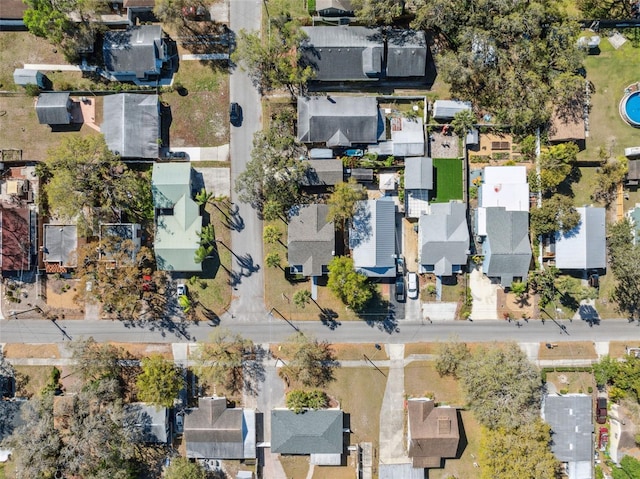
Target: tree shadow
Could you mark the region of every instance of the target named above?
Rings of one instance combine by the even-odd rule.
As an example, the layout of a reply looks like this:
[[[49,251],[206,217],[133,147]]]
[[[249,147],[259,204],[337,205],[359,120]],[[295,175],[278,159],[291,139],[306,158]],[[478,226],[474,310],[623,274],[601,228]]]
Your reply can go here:
[[[265,370],[264,361],[269,358],[269,351],[265,349],[260,345],[254,345],[250,354],[250,359],[245,359],[243,362],[243,388],[246,393],[252,396],[258,396],[260,389],[260,385],[264,382],[266,375]]]
[[[399,332],[398,321],[396,314],[395,306],[387,300],[385,299],[376,291],[373,297],[363,312],[357,314],[371,327],[376,327],[380,330],[390,334],[395,332]]]
[[[320,309],[319,318],[321,322],[324,326],[327,326],[330,330],[334,330],[341,326],[341,322],[336,319],[340,316],[335,311],[329,308],[323,308],[318,305]]]
[[[244,219],[242,217],[239,212],[239,206],[233,203],[230,203],[228,211],[228,214],[222,211],[214,202],[213,205],[223,214],[225,218],[224,222],[225,226],[232,230],[240,232],[244,229],[245,225]]]

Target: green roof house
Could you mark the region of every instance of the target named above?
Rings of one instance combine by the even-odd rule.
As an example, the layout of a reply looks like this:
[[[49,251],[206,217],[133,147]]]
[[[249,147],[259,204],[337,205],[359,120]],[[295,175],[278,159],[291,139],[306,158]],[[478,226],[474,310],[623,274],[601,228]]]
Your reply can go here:
[[[152,178],[152,189],[155,212],[156,226],[154,248],[158,270],[169,271],[194,272],[202,270],[201,264],[195,262],[195,253],[199,246],[199,238],[198,233],[202,228],[202,219],[198,206],[191,197],[191,168],[189,163],[154,163]]]

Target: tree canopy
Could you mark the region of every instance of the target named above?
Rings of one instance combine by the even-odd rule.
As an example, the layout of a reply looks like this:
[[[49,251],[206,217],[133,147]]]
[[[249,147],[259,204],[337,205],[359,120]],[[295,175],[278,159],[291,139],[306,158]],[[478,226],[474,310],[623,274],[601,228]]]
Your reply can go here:
[[[626,314],[631,318],[640,318],[640,245],[634,245],[632,239],[632,228],[629,220],[625,219],[612,225],[608,229],[608,235],[607,242],[611,269],[616,279],[616,282],[612,296],[615,301],[620,312]]]
[[[82,136],[64,137],[60,145],[50,151],[44,164],[40,169],[41,174],[47,182],[44,188],[48,213],[61,219],[76,220],[82,234],[93,233],[100,222],[105,223],[119,222],[124,218],[134,222],[141,222],[154,218],[149,173],[140,174],[132,170],[108,149],[103,136]]]
[[[328,281],[327,286],[341,301],[356,311],[361,311],[373,297],[373,292],[366,276],[355,271],[352,258],[342,256],[336,256],[330,262],[328,266]]]
[[[353,9],[357,18],[363,23],[369,25],[374,25],[379,23],[388,24],[392,24],[396,19],[404,14],[404,0],[352,0]]]
[[[141,364],[142,371],[136,380],[137,395],[140,400],[157,406],[172,407],[178,395],[184,384],[182,372],[172,361],[164,359],[160,354],[155,354],[142,359]]]
[[[639,12],[633,10],[633,3],[625,0],[578,0],[577,5],[584,15],[585,18],[592,19],[625,19],[634,18],[634,16],[638,16]]]
[[[574,167],[579,149],[574,143],[561,143],[563,144],[553,145],[541,152],[540,159],[540,180],[542,191],[554,192],[560,184],[566,180]]]
[[[591,196],[593,200],[601,202],[608,206],[615,201],[617,194],[617,187],[624,179],[628,171],[628,163],[625,157],[615,158],[604,159],[596,172],[596,184],[595,189]]]
[[[525,132],[543,124],[550,118],[550,106],[559,84],[554,81],[559,75],[576,76],[582,61],[582,54],[575,45],[580,31],[578,24],[572,21],[552,2],[537,0],[530,2],[506,2],[502,0],[482,0],[471,4],[465,0],[415,0],[415,16],[412,27],[435,31],[437,50],[436,61],[440,74],[451,87],[452,96],[473,101],[479,109],[494,113],[499,123],[512,126],[515,131]]]
[[[610,397],[617,401],[623,398],[628,397],[637,403],[640,403],[640,359],[634,355],[626,355],[622,361],[618,361],[606,355],[598,363],[594,364],[594,374],[596,381],[599,385],[605,385],[610,386]]]
[[[338,365],[335,355],[330,343],[316,339],[300,333],[296,333],[280,346],[285,365],[279,370],[280,376],[284,378],[288,383],[297,382],[306,387],[322,387],[334,380],[334,370]]]
[[[327,201],[329,208],[327,220],[335,222],[344,229],[345,222],[353,218],[356,212],[357,205],[359,201],[366,199],[366,191],[351,177],[348,182],[342,182],[337,184],[333,189],[330,196]]]
[[[531,208],[530,215],[530,223],[532,231],[537,235],[552,234],[558,232],[569,232],[578,226],[580,222],[580,215],[574,206],[572,198],[568,196],[559,194],[555,194],[549,198],[543,198],[541,207],[537,207]]]
[[[449,376],[458,377],[458,371],[461,365],[470,358],[471,354],[466,344],[454,340],[443,343],[439,346],[439,351],[435,366],[436,370],[440,376]]]
[[[178,457],[173,459],[163,475],[164,479],[206,479],[207,475],[205,470],[201,464],[197,462],[192,462],[188,459],[183,457]]]

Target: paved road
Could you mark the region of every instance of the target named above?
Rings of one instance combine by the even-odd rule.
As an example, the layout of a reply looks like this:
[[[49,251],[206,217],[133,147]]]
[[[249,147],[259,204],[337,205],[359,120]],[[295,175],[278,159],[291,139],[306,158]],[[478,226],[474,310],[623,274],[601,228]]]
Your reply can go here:
[[[591,328],[585,321],[545,321],[545,325],[539,321],[530,320],[518,327],[515,322],[497,321],[477,321],[473,322],[453,321],[435,322],[401,321],[397,324],[380,324],[371,326],[362,321],[344,321],[332,331],[318,321],[298,322],[290,324],[276,318],[265,317],[264,319],[251,321],[223,320],[222,325],[258,343],[274,343],[281,342],[294,333],[293,325],[304,333],[336,343],[404,343],[428,341],[444,341],[456,335],[462,341],[488,342],[513,340],[519,342],[596,341],[622,341],[640,346],[640,328],[637,322],[630,323],[626,320],[607,320]],[[98,320],[60,320],[55,323],[43,320],[17,319],[13,320],[0,320],[0,343],[61,343],[73,338],[93,336],[97,341],[106,341],[152,343],[169,343],[205,340],[214,326],[209,323],[191,324],[171,322],[167,320],[146,326],[128,326],[118,321]]]
[[[243,111],[243,121],[240,127],[231,126],[230,158],[231,156],[232,201],[238,208],[236,216],[238,228],[232,231],[231,239],[234,258],[232,270],[233,274],[232,281],[234,285],[233,300],[229,311],[234,317],[241,318],[264,313],[264,281],[262,267],[262,224],[253,208],[249,205],[238,201],[237,195],[233,189],[238,175],[245,169],[250,157],[254,132],[261,129],[261,118],[262,114],[259,94],[252,84],[247,74],[236,67],[233,71],[230,80],[230,101],[239,103]],[[261,21],[262,3],[258,0],[231,0],[230,5],[230,29],[237,34],[242,28],[248,31],[260,29]]]

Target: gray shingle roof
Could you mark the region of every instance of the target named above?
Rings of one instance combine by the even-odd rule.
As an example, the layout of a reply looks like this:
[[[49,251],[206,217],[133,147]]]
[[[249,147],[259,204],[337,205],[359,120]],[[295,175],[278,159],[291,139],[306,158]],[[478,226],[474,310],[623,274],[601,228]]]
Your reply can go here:
[[[487,276],[501,278],[501,284],[506,287],[510,286],[514,277],[527,277],[532,255],[528,232],[528,213],[524,211],[507,211],[501,207],[486,208],[486,223],[487,235],[483,247],[483,253],[485,257],[483,266],[484,272]]]
[[[144,79],[147,73],[156,74],[160,72],[159,63],[165,60],[162,36],[162,28],[158,25],[144,25],[130,27],[126,30],[111,30],[104,33],[103,54],[106,70],[115,74],[134,74],[137,79]]]
[[[309,37],[302,42],[299,50],[301,55],[301,64],[312,66],[316,72],[315,80],[328,81],[375,81],[382,75],[384,46],[384,40],[379,29],[351,26],[323,26],[319,27],[302,27],[303,32]]]
[[[354,9],[351,0],[316,0],[316,11],[322,15],[332,16],[341,15],[352,16]]]
[[[376,143],[384,128],[380,115],[376,97],[367,97],[329,96],[325,97],[298,97],[298,140],[307,143],[324,143],[328,146],[349,146],[357,144],[369,144]]]
[[[52,93],[41,93],[38,98],[36,105],[36,113],[40,124],[57,125],[70,124],[71,118],[69,110],[70,104],[70,94],[62,92],[54,92]]]
[[[131,415],[131,419],[135,421],[136,426],[140,428],[142,433],[143,441],[149,443],[166,443],[168,440],[168,411],[166,407],[158,407],[148,404],[139,402],[125,405],[125,411]]]
[[[425,189],[429,190],[433,189],[433,163],[431,158],[417,157],[405,158],[405,190],[414,190]]]
[[[587,207],[576,208],[582,219],[577,227],[566,233],[557,233],[555,249],[556,266],[560,269],[573,269],[580,270],[606,268],[606,213],[605,208]]]
[[[302,266],[302,274],[306,276],[321,276],[323,272],[323,266],[327,266],[333,257],[335,249],[335,230],[334,223],[327,221],[328,205],[314,204],[305,206],[291,208],[288,230],[288,263],[293,266]]]
[[[271,413],[271,452],[285,454],[343,454],[343,412],[339,410],[322,410],[306,411],[300,414],[296,414],[292,411],[283,409],[273,409]]]
[[[425,75],[427,63],[427,46],[425,33],[421,31],[393,29],[387,32],[387,66],[386,75],[389,77],[421,77]]]
[[[430,204],[430,214],[421,216],[419,220],[420,252],[420,260],[422,265],[433,267],[433,273],[439,276],[450,276],[452,272],[452,265],[466,265],[469,246],[469,235],[466,217],[466,207],[463,203],[451,202],[450,203]]]
[[[591,461],[593,448],[592,432],[593,434],[592,401],[591,395],[572,394],[563,396],[551,395],[546,396],[543,403],[542,414],[544,420],[552,427],[552,441],[551,448],[556,457],[562,462]]]
[[[104,119],[101,128],[109,149],[120,154],[124,158],[133,158],[156,159],[159,153],[158,137],[160,139],[160,119],[158,95],[124,93],[120,94],[104,96]]]
[[[44,257],[43,261],[47,262],[58,263],[64,266],[75,266],[77,263],[77,259],[74,253],[76,251],[78,242],[77,229],[77,225],[44,224]]]
[[[391,197],[383,197],[378,200],[361,201],[351,222],[349,233],[349,241],[355,269],[369,277],[390,277],[395,276],[395,205]]]
[[[321,160],[308,160],[309,168],[301,183],[306,186],[310,186],[335,185],[343,181],[343,165],[341,160],[335,159],[323,159]]]
[[[455,114],[461,111],[466,110],[471,110],[472,106],[470,102],[457,101],[449,100],[435,100],[433,107],[433,117],[438,120],[450,120],[454,118]]]

